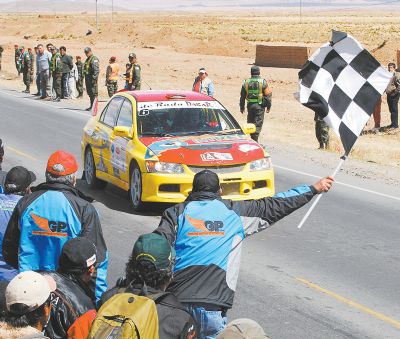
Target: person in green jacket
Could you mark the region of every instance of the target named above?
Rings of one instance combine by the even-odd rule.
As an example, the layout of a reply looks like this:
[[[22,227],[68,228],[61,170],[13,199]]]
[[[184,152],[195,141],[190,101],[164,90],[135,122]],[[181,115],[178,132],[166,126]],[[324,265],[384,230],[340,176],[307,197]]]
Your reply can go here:
[[[22,45],[20,48],[21,52],[20,61],[20,69],[23,74],[23,82],[26,87],[26,89],[22,92],[26,93],[30,93],[31,77],[31,71],[32,63],[31,58],[29,52],[25,50],[25,49]]]
[[[51,50],[52,56],[51,60],[50,71],[53,81],[53,87],[55,94],[56,92],[56,97],[52,100],[58,102],[59,102],[61,98],[61,94],[62,87],[61,83],[62,79],[62,65],[61,56],[59,52],[57,50],[55,46],[51,46]]]
[[[86,109],[87,111],[91,110],[95,100],[98,95],[98,88],[99,66],[99,61],[97,57],[93,53],[90,47],[85,47],[84,52],[87,58],[84,64],[83,71],[87,93],[90,99],[90,107]]]

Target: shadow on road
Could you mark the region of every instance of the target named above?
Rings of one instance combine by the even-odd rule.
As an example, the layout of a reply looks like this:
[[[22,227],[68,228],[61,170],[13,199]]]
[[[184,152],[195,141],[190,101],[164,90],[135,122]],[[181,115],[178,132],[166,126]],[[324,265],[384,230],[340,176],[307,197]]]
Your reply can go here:
[[[129,197],[127,192],[117,187],[110,184],[109,183],[105,189],[94,189],[89,187],[83,179],[78,179],[77,184],[77,188],[87,195],[100,202],[110,209],[134,215],[149,216],[161,216],[163,212],[166,208],[170,208],[171,204],[154,203],[148,204],[144,210],[140,212],[134,212],[129,201]]]

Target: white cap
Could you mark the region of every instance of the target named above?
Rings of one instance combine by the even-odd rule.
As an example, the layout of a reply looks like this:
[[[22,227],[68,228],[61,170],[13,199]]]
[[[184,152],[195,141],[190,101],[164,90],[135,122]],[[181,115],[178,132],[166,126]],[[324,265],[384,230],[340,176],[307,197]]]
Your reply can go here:
[[[261,326],[255,321],[250,319],[243,318],[234,320],[228,324],[224,330],[217,336],[217,339],[266,339],[268,338],[265,333]]]
[[[205,69],[206,68],[200,68],[199,71],[199,73],[206,74],[207,73]]]
[[[19,274],[11,280],[6,289],[5,293],[7,309],[10,311],[10,307],[15,304],[22,304],[27,306],[26,312],[30,312],[38,308],[44,304],[49,297],[51,292],[55,291],[56,287],[56,284],[53,278],[47,275],[45,276],[33,271],[26,271]]]

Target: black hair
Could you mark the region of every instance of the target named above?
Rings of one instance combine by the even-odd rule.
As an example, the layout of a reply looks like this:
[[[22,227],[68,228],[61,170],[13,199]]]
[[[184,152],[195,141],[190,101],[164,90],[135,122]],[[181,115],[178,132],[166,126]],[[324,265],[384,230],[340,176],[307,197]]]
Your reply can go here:
[[[27,312],[28,308],[25,304],[17,303],[10,306],[10,311],[6,312],[5,318],[5,322],[12,327],[19,328],[25,327],[29,326],[36,327],[38,323],[42,323],[45,310],[45,307],[50,305],[50,296],[44,304],[39,307],[31,312]],[[45,326],[44,322],[42,325]]]
[[[48,43],[46,46],[47,48],[51,46],[55,46],[51,43]]]
[[[172,269],[174,264],[172,262],[169,268],[163,269],[157,269],[154,263],[150,260],[146,259],[136,260],[131,256],[126,266],[126,278],[128,284],[144,283],[148,286],[153,288],[158,289],[167,284],[171,279],[173,275]]]
[[[392,62],[391,61],[388,65],[388,67],[391,67],[396,68],[396,64]]]
[[[59,49],[59,50],[63,50],[66,51],[66,47],[65,46],[61,46]]]

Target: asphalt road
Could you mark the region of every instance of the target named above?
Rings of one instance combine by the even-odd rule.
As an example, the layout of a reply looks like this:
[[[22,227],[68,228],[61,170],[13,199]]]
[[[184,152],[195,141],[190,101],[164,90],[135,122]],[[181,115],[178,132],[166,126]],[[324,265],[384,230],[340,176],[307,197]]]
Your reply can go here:
[[[307,208],[302,208],[267,230],[247,239],[244,245],[239,282],[234,307],[229,314],[229,318],[246,317],[254,319],[260,323],[271,338],[400,338],[400,189],[386,185],[379,181],[363,179],[340,173],[337,177],[337,183],[332,191],[322,198],[318,207],[301,230],[296,227]],[[80,162],[80,141],[83,127],[90,116],[72,101],[57,103],[36,101],[34,97],[7,90],[0,90],[0,136],[6,144],[5,168],[21,164],[34,171],[43,180],[46,161],[49,154],[57,149],[63,149],[75,154]],[[90,190],[80,181],[79,187],[95,197],[110,254],[109,279],[110,285],[121,275],[133,244],[139,234],[152,231],[158,224],[159,216],[165,206],[155,206],[148,215],[134,215],[130,209],[126,194],[121,190],[109,187],[103,192]],[[316,166],[295,158],[271,153],[276,167],[276,191],[285,190],[302,183],[312,184],[317,176],[329,174],[330,169]]]

